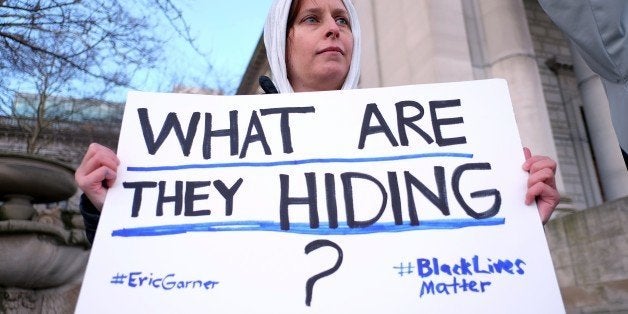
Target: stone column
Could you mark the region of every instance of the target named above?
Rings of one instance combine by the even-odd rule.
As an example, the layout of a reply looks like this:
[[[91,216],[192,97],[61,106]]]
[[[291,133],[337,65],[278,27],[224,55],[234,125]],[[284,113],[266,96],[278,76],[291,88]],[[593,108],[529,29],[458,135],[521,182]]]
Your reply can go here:
[[[473,76],[465,28],[462,4],[460,0],[402,0],[388,1],[366,0],[353,0],[361,20],[363,47],[360,87],[364,88],[457,81],[472,80]]]
[[[529,147],[534,154],[550,156],[553,160],[558,160],[540,76],[534,54],[534,50],[526,18],[524,6],[521,0],[504,1],[500,0],[477,0],[475,6],[478,22],[482,24],[482,48],[485,70],[487,77],[502,78],[507,80],[523,146]],[[556,177],[557,188],[563,197],[560,207],[564,209],[571,208],[569,199],[566,195],[564,185],[559,167]]]
[[[579,89],[583,99],[584,109],[588,131],[593,149],[604,197],[606,201],[616,200],[623,197],[628,196],[628,171],[625,166],[614,129],[611,123],[611,119],[608,100],[602,83],[600,77],[591,70],[584,61],[575,47],[571,45],[574,67]]]
[[[354,2],[360,21],[360,26],[362,33],[362,51],[360,69],[360,75],[359,88],[365,88],[382,87],[381,78],[381,70],[379,44],[378,31],[377,33],[378,22],[377,13],[374,8],[375,4],[373,0],[359,0]]]

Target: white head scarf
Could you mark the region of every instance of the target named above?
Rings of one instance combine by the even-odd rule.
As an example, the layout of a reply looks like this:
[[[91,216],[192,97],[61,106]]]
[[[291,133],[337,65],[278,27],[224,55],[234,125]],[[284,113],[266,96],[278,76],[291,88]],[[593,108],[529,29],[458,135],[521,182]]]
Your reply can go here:
[[[286,54],[287,20],[291,4],[293,0],[275,0],[271,6],[264,27],[264,40],[267,56],[275,85],[280,93],[290,93],[294,92],[292,87],[287,77],[287,69],[285,60]],[[348,12],[353,38],[353,49],[352,58],[348,74],[341,89],[351,89],[356,88],[359,78],[360,57],[361,53],[360,36],[360,27],[356,11],[350,0],[342,0]]]

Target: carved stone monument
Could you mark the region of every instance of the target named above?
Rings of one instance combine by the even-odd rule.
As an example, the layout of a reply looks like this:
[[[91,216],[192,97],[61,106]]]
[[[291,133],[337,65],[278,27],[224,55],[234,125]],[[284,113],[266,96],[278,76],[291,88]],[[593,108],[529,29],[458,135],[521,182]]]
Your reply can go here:
[[[82,218],[78,212],[49,205],[69,199],[76,192],[77,188],[74,182],[74,169],[61,163],[32,155],[0,154],[0,253],[0,313],[42,313],[52,311],[56,313],[69,313],[73,312],[89,253],[90,245],[85,236]],[[50,204],[45,206],[35,204]]]

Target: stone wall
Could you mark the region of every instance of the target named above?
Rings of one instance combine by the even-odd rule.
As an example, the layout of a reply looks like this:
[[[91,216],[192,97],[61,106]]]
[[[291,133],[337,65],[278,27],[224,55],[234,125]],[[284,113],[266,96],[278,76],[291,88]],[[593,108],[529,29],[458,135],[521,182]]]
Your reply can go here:
[[[62,122],[56,123],[43,130],[37,142],[37,148],[35,155],[46,157],[65,163],[76,168],[80,163],[82,158],[90,143],[96,142],[116,150],[121,120],[116,120],[98,121],[94,121],[72,122]],[[0,116],[0,151],[7,153],[26,153],[26,144],[30,135],[24,128],[20,127],[16,119],[10,116]]]
[[[22,314],[31,313],[35,314],[42,313],[73,313],[78,300],[81,284],[81,282],[69,284],[58,288],[39,290],[30,290],[14,288],[8,288],[0,287],[0,313],[11,314]]]
[[[627,197],[550,221],[545,227],[547,239],[565,306],[568,313],[628,313],[628,197]]]

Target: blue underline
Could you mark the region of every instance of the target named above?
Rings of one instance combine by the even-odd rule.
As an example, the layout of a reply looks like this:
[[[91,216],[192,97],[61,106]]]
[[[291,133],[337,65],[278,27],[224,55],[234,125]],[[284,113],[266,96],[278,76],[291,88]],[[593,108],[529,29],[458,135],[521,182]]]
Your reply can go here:
[[[425,153],[423,154],[416,154],[392,156],[357,158],[319,158],[281,161],[267,162],[244,162],[222,163],[190,164],[167,166],[155,166],[147,167],[131,166],[127,167],[127,171],[141,172],[164,171],[172,170],[195,169],[220,168],[247,167],[263,167],[290,166],[308,164],[337,163],[358,163],[373,162],[390,161],[425,158],[440,157],[467,158],[473,158],[473,154],[467,153]]]
[[[133,228],[125,228],[112,231],[112,237],[134,237],[163,236],[188,233],[189,232],[246,232],[259,231],[314,235],[354,235],[380,233],[394,233],[425,230],[438,230],[457,229],[471,227],[481,227],[501,225],[505,224],[505,218],[489,218],[480,220],[472,219],[454,219],[426,220],[420,221],[420,224],[415,226],[407,224],[397,226],[394,222],[378,223],[365,227],[350,228],[345,224],[333,229],[328,227],[326,224],[322,224],[317,228],[312,229],[308,223],[290,223],[289,230],[281,230],[280,222],[264,221],[242,221],[168,225],[152,226]]]

